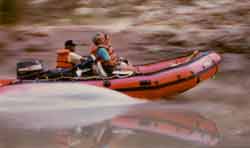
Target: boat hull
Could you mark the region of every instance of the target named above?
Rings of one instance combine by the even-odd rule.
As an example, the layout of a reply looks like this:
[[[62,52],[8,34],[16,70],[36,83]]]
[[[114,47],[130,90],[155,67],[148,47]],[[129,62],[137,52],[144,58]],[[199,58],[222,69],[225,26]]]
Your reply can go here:
[[[203,81],[213,77],[217,73],[219,69],[219,65],[221,58],[216,52],[210,52],[196,59],[187,63],[179,65],[175,67],[164,69],[165,68],[160,69],[160,64],[164,68],[164,64],[156,63],[155,66],[150,64],[148,69],[143,67],[145,71],[146,71],[144,75],[136,76],[131,78],[127,78],[118,80],[114,80],[87,82],[88,84],[101,86],[104,87],[119,91],[133,97],[140,98],[145,98],[151,100],[156,100],[164,98],[165,100],[169,96],[175,95],[186,91],[194,87]],[[170,63],[164,63],[167,65]]]
[[[194,87],[203,81],[208,79],[214,76],[218,72],[219,66],[221,59],[220,55],[212,51],[207,52],[202,52],[193,59],[189,61],[188,56],[184,57],[180,57],[175,59],[162,61],[160,62],[144,65],[139,65],[136,67],[140,70],[140,74],[131,77],[123,78],[119,78],[91,80],[85,80],[81,79],[72,81],[69,83],[80,83],[104,87],[121,92],[128,95],[133,97],[151,100],[165,99],[169,96],[175,95],[181,93],[190,89]],[[19,84],[24,82],[24,80],[20,82],[13,80],[1,80],[0,82],[1,86],[11,85],[13,82],[19,82],[14,84]],[[59,82],[57,81],[47,80],[46,82]],[[39,82],[45,82],[43,81],[36,81]],[[27,83],[31,81],[26,81],[25,81]],[[32,80],[31,82],[34,83]]]

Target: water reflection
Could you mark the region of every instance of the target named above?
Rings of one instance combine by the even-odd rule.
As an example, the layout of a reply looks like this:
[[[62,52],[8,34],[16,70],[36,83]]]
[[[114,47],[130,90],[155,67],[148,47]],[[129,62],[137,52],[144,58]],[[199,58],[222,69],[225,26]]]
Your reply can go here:
[[[189,146],[196,147],[213,146],[218,143],[218,132],[215,124],[211,121],[203,117],[199,114],[185,110],[175,109],[162,104],[141,102],[112,91],[80,84],[66,84],[50,84],[52,85],[43,84],[36,85],[27,84],[17,86],[1,88],[0,105],[0,130],[2,134],[0,134],[0,148],[34,148],[88,148],[106,148],[113,147],[117,148],[130,147],[130,148],[137,147],[149,148],[156,147],[165,147],[171,145],[171,147],[185,147]],[[55,88],[59,91],[54,93]],[[64,98],[62,94],[66,94]]]
[[[159,106],[161,105],[157,105],[153,108],[146,107],[139,109],[133,110],[128,113],[112,119],[111,121],[111,125],[115,130],[115,134],[121,130],[126,129],[131,132],[132,131],[136,133],[140,133],[144,136],[148,136],[149,142],[155,138],[160,137],[164,140],[161,142],[166,142],[165,139],[175,139],[180,141],[182,140],[186,142],[197,142],[201,144],[213,146],[218,143],[218,132],[215,124],[211,121],[196,113],[179,109],[170,109]],[[116,128],[120,129],[117,132],[116,129]]]

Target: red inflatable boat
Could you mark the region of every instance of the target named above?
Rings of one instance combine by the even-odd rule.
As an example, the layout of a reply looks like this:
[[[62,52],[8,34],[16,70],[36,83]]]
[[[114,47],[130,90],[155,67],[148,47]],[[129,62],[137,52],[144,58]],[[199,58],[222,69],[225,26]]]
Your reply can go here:
[[[195,56],[191,55],[187,55],[168,60],[158,62],[149,64],[141,65],[136,66],[139,71],[139,73],[126,77],[111,77],[106,79],[94,78],[74,78],[66,81],[69,81],[75,83],[81,83],[104,87],[118,91],[119,91],[133,97],[144,98],[150,100],[155,100],[164,97],[177,94],[183,92],[192,88],[201,82],[214,76],[218,70],[218,64],[220,63],[221,59],[220,55],[213,51],[199,51]],[[14,80],[0,80],[0,86],[12,85],[22,84],[20,83],[48,82],[55,83],[63,80],[27,80],[22,81]]]

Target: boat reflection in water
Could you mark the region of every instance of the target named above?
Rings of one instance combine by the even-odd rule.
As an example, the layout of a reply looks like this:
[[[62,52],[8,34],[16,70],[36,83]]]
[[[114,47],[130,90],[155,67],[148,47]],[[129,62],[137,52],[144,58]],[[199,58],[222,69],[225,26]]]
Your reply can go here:
[[[133,110],[128,113],[112,119],[110,123],[113,133],[123,133],[124,130],[138,138],[141,144],[148,143],[149,147],[154,147],[152,143],[163,148],[165,144],[171,144],[174,148],[174,146],[178,146],[182,147],[186,145],[183,143],[190,144],[193,142],[197,143],[198,147],[202,145],[213,146],[217,144],[219,139],[218,130],[213,122],[201,116],[200,114],[184,110],[170,109],[165,108],[158,105],[152,108],[150,107],[144,107],[140,109]]]
[[[172,147],[186,147],[190,146],[195,147],[213,146],[217,144],[219,139],[218,132],[215,124],[197,113],[170,108],[165,105],[154,103],[148,103],[128,97],[119,93],[101,88],[80,84],[62,83],[46,84],[41,83],[36,85],[28,84],[2,87],[0,90],[0,140],[0,148],[81,148],[93,147],[107,148],[112,147],[116,148],[139,147],[146,148],[171,146]]]

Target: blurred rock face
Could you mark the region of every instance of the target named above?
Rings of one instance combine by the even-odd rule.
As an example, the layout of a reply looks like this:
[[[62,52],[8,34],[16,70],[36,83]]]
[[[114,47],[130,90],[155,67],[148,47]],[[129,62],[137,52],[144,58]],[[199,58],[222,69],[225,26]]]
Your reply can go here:
[[[250,2],[246,0],[239,1],[233,0],[208,1],[206,0],[159,0],[155,1],[143,0],[124,1],[104,0],[95,0],[87,1],[77,0],[73,2],[62,2],[58,5],[59,0],[32,0],[24,2],[29,9],[25,9],[22,19],[22,23],[35,24],[43,24],[50,23],[54,25],[69,24],[90,24],[103,26],[104,24],[112,27],[109,28],[117,28],[117,22],[121,22],[125,26],[119,31],[130,31],[141,30],[141,32],[149,32],[145,40],[144,35],[140,38],[148,44],[160,44],[167,48],[211,48],[224,50],[228,50],[234,52],[244,52],[250,48],[249,43],[250,39],[248,36],[249,32]],[[10,11],[15,8],[15,4],[11,4]],[[54,13],[43,13],[47,11]],[[12,0],[9,3],[16,3]],[[29,31],[28,27],[25,31]],[[148,35],[150,39],[147,41]],[[44,42],[49,42],[45,40]]]
[[[160,58],[165,58],[173,51],[181,51],[189,49],[213,49],[221,51],[240,53],[249,53],[250,45],[250,20],[250,2],[247,0],[222,0],[218,1],[214,0],[135,0],[77,0],[73,1],[47,0],[28,0],[22,2],[26,9],[22,10],[21,19],[15,28],[1,28],[0,35],[1,63],[7,62],[9,65],[8,56],[14,57],[15,59],[31,57],[43,59],[49,67],[55,66],[55,54],[57,48],[62,48],[64,41],[68,39],[78,40],[79,42],[84,43],[84,46],[78,47],[78,52],[82,54],[87,54],[88,45],[90,45],[92,36],[98,31],[106,31],[112,33],[113,43],[119,54],[134,60],[137,55],[145,55],[146,60],[156,60]]]

